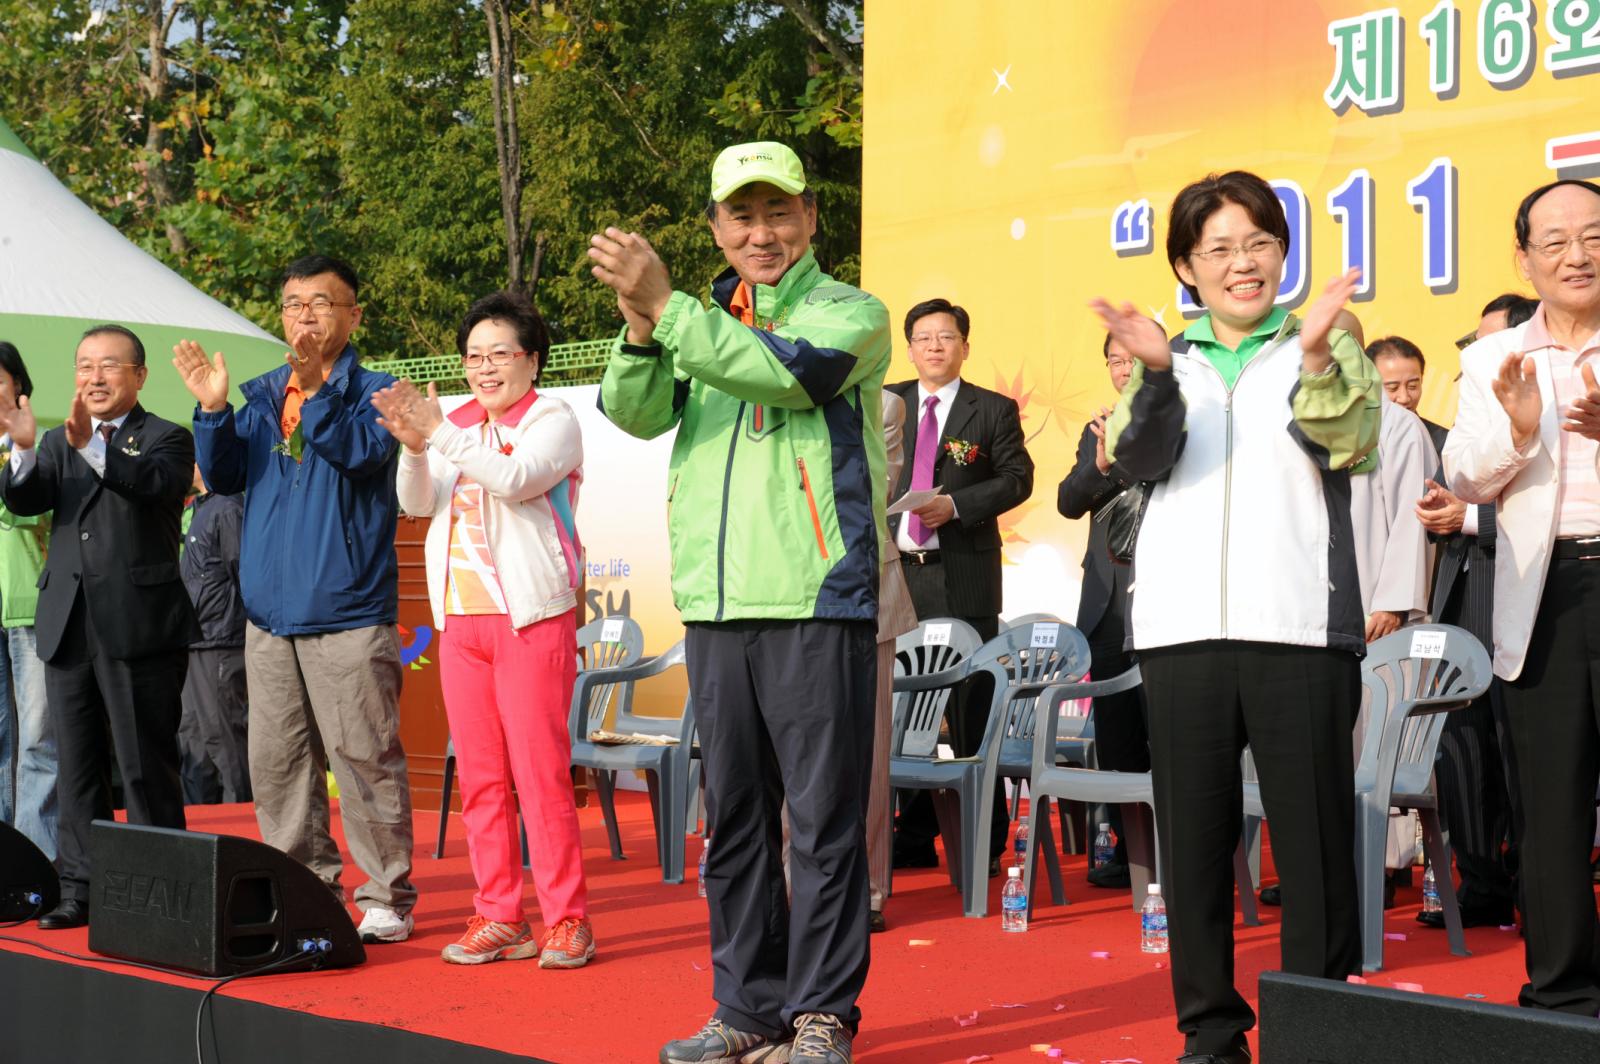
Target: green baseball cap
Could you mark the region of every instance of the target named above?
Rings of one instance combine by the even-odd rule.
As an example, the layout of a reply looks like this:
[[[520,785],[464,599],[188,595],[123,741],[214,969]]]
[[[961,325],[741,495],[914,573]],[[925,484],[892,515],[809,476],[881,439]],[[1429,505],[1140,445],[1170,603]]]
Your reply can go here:
[[[719,154],[712,168],[711,197],[715,202],[722,202],[739,189],[756,182],[767,182],[792,195],[800,194],[807,185],[801,161],[791,148],[776,142],[753,142],[729,147]]]

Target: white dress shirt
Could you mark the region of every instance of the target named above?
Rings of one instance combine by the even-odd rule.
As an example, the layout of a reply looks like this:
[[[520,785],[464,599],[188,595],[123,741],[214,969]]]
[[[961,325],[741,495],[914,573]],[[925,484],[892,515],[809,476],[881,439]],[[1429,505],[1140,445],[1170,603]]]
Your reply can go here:
[[[919,381],[916,391],[917,399],[915,411],[907,411],[908,428],[911,423],[916,424],[919,441],[926,400],[932,395],[939,399],[934,409],[938,428],[937,439],[942,442],[945,426],[954,400],[962,383],[958,377],[935,392],[931,392]],[[919,544],[909,534],[909,513],[901,517],[895,540],[901,551],[930,551],[940,549],[938,532],[934,530],[925,543]],[[914,448],[905,455],[905,464],[915,467]]]
[[[131,410],[107,421],[97,418],[91,418],[91,431],[89,444],[76,449],[98,478],[104,476],[106,462],[106,442],[100,433],[100,425],[109,423],[113,429],[113,435],[119,430]],[[13,450],[10,460],[13,482],[21,482],[31,474],[37,463],[37,448],[18,448]]]

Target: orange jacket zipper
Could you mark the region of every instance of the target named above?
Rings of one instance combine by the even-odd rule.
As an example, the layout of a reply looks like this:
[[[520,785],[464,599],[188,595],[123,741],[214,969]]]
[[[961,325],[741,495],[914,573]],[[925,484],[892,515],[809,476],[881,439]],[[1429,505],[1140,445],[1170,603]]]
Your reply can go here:
[[[809,478],[803,458],[797,458],[797,464],[801,480],[801,487],[806,497],[819,550],[821,556],[825,561],[829,557],[825,541],[824,533],[818,509],[810,485]]]

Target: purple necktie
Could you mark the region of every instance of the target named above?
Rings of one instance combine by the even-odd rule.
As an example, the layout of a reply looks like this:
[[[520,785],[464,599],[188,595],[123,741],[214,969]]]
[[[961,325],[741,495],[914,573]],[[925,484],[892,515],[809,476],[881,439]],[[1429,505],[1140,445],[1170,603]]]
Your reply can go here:
[[[924,402],[924,413],[919,424],[911,483],[911,491],[926,490],[933,487],[934,470],[938,448],[938,425],[936,410],[939,400],[937,395],[930,395]],[[933,534],[915,514],[909,514],[908,532],[913,541],[920,545],[925,544]]]

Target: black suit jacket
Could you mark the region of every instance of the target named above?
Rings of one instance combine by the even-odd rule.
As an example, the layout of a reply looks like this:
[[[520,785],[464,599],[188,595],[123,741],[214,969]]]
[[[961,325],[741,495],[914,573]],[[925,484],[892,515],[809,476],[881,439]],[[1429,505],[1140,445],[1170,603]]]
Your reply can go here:
[[[1430,612],[1435,620],[1458,624],[1480,638],[1492,651],[1492,608],[1493,554],[1497,530],[1495,504],[1477,504],[1477,535],[1469,536],[1459,532],[1448,536],[1429,536],[1438,547],[1430,606]],[[1449,618],[1442,616],[1456,585],[1470,569],[1475,578],[1470,592],[1461,596],[1459,613]],[[1448,430],[1425,419],[1424,424],[1436,449],[1441,455],[1448,436]],[[1442,472],[1434,479],[1444,484]]]
[[[997,517],[1026,500],[1032,492],[1034,466],[1024,446],[1018,405],[1014,400],[963,380],[948,414],[936,459],[934,483],[951,496],[959,516],[937,530],[950,609],[959,617],[996,617],[1001,609],[1001,540]],[[915,379],[885,386],[900,395],[906,404],[905,462],[895,496],[909,490],[913,474],[921,412]],[[977,445],[977,456],[965,465],[953,460],[945,444],[954,439]],[[890,517],[890,535],[897,535],[902,514]]]
[[[1058,511],[1066,518],[1076,520],[1095,512],[1135,482],[1120,465],[1113,464],[1108,474],[1101,474],[1096,463],[1097,438],[1086,424],[1079,442],[1075,465],[1058,487]],[[1087,637],[1091,637],[1104,616],[1115,590],[1126,590],[1128,566],[1119,566],[1111,559],[1102,523],[1091,521],[1088,543],[1083,562],[1083,575],[1076,625]]]
[[[21,483],[13,481],[9,462],[0,473],[0,495],[13,514],[32,515],[54,511],[47,561],[39,581],[40,595],[35,624],[39,657],[48,663],[57,656],[74,602],[82,589],[101,652],[114,659],[130,659],[185,649],[200,633],[179,570],[180,520],[184,497],[193,475],[194,445],[190,431],[134,406],[107,446],[105,476],[100,478],[67,442],[61,426],[47,431],[39,445],[37,466]]]

